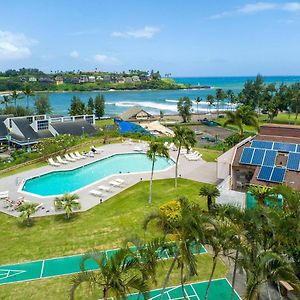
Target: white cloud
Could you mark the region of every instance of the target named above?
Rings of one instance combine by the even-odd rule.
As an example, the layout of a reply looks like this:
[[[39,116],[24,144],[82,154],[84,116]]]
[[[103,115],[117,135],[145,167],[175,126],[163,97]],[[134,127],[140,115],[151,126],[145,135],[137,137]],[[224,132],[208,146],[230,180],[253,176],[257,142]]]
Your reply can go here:
[[[30,46],[31,46],[37,43],[37,41],[21,33],[14,33],[7,31],[1,31],[0,29],[0,60],[14,60],[26,58],[30,56],[31,56],[31,51]]]
[[[225,17],[232,16],[236,15],[251,14],[264,11],[271,11],[278,10],[291,12],[295,12],[300,11],[300,2],[289,2],[285,3],[265,2],[255,2],[257,3],[245,4],[244,6],[234,9],[230,11],[225,11],[215,15],[211,16],[210,19],[219,19]]]
[[[124,37],[140,38],[144,38],[149,39],[153,37],[155,33],[159,32],[160,30],[160,28],[152,26],[145,26],[144,28],[131,31],[119,32],[113,32],[111,35],[111,36],[116,37]]]
[[[93,58],[95,62],[108,65],[112,65],[119,64],[119,60],[117,58],[110,56],[109,56],[102,54],[95,54]]]
[[[70,52],[70,56],[73,58],[78,58],[79,56],[79,52],[75,50],[74,50]]]

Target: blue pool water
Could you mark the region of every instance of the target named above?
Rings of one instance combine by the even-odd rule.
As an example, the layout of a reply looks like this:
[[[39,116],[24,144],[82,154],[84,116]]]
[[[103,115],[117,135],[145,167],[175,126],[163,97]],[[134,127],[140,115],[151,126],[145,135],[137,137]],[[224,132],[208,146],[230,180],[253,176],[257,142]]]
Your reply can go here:
[[[69,171],[56,171],[42,175],[41,176],[26,180],[22,190],[28,192],[42,196],[49,196],[62,194],[72,192],[92,183],[114,174],[137,172],[144,172],[151,171],[152,161],[150,161],[144,153],[133,153],[131,154],[117,154]],[[155,171],[164,170],[173,164],[173,161],[158,157],[155,163]]]

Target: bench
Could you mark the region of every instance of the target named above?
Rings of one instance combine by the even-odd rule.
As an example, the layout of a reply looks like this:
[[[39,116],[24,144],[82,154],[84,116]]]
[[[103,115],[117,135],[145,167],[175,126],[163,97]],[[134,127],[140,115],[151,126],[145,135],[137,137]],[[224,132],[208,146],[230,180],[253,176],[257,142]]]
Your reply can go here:
[[[294,290],[294,289],[288,282],[280,280],[279,283],[282,296],[287,297],[288,293]]]

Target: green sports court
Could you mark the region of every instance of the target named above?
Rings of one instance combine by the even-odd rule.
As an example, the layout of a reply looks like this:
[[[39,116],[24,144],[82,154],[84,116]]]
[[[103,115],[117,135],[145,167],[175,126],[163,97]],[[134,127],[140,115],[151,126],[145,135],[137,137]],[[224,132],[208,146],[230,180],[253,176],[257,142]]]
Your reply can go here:
[[[28,262],[16,264],[4,265],[0,266],[0,285],[3,284],[15,283],[19,282],[43,279],[51,277],[68,275],[80,272],[81,270],[80,268],[81,260],[84,254],[76,255],[47,259]],[[86,270],[90,271],[98,269],[98,265],[92,260],[87,260],[85,264]],[[206,253],[206,248],[197,246],[199,247],[194,246],[192,249],[193,253],[198,254]],[[158,252],[161,259],[166,259],[171,258],[168,252],[166,250]],[[103,251],[108,259],[115,253],[119,250],[117,249],[113,249],[111,250]],[[136,247],[131,247],[130,250],[136,251]]]
[[[226,278],[222,278],[218,279],[212,280],[208,299],[211,300],[231,300],[231,293],[232,289],[231,285]],[[190,284],[185,284],[184,288],[185,294],[187,300],[204,300],[208,281],[203,281]],[[167,287],[162,300],[175,300],[184,299],[182,288],[181,286]],[[148,293],[148,300],[159,300],[161,296],[161,289],[156,289],[158,290],[153,290]],[[141,294],[138,299],[138,294],[132,294],[127,297],[128,300],[145,300]],[[238,294],[234,291],[234,300],[239,300],[241,299]]]

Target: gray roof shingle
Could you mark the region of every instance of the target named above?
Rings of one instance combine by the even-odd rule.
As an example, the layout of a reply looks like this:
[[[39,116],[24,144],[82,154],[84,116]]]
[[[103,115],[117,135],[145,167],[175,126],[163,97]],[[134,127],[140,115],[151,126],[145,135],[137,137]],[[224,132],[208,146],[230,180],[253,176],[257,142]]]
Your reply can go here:
[[[83,132],[83,130],[85,134],[92,135],[96,134],[97,130],[91,124],[84,120],[77,120],[79,121],[71,122],[63,122],[51,123],[51,125],[58,133],[59,134],[68,134],[80,136]],[[84,127],[84,130],[81,128]]]

